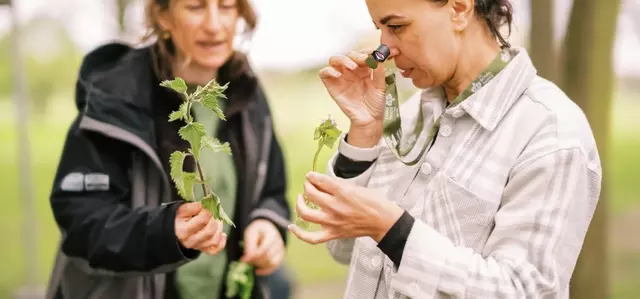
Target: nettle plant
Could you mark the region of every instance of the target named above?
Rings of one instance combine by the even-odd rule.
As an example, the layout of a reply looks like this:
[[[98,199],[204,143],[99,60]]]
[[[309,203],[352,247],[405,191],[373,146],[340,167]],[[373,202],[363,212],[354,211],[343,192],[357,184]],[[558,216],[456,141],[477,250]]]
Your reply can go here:
[[[216,154],[221,153],[231,155],[231,150],[228,142],[222,143],[216,138],[208,136],[203,125],[195,121],[190,112],[194,103],[200,103],[223,121],[227,120],[218,104],[218,99],[226,99],[224,92],[228,88],[228,83],[221,86],[214,79],[204,86],[198,86],[196,90],[189,94],[187,86],[184,80],[179,77],[172,80],[165,80],[159,85],[173,90],[181,95],[183,101],[178,110],[172,112],[169,116],[169,122],[182,120],[186,123],[178,131],[179,136],[191,145],[186,152],[180,151],[173,152],[170,157],[170,175],[180,196],[188,202],[201,202],[204,208],[211,212],[213,218],[235,227],[235,225],[225,212],[221,204],[219,196],[209,187],[207,175],[200,163],[200,157],[204,149],[209,148]],[[253,266],[239,261],[231,261],[226,280],[228,289],[226,294],[227,298],[234,298],[239,295],[242,299],[250,298],[254,283]],[[184,160],[188,157],[193,157],[195,164],[195,172],[183,171]],[[200,184],[203,192],[203,198],[195,198],[193,188]]]
[[[218,99],[227,97],[223,94],[228,85],[221,86],[214,80],[210,81],[205,87],[198,86],[192,94],[187,93],[187,86],[184,80],[180,78],[163,81],[160,86],[169,88],[182,95],[183,101],[178,110],[172,112],[169,116],[169,122],[184,120],[186,124],[179,129],[178,134],[184,140],[189,142],[190,146],[187,152],[179,151],[173,152],[170,157],[170,175],[180,196],[190,202],[197,201],[201,202],[204,208],[210,211],[214,218],[236,227],[222,207],[218,196],[209,186],[199,160],[202,149],[209,148],[216,153],[220,152],[230,155],[232,154],[228,143],[221,143],[218,139],[208,136],[203,125],[195,121],[190,112],[193,105],[198,102],[215,113],[222,120],[227,120],[218,104]],[[183,170],[184,159],[188,157],[193,157],[197,172],[187,172]],[[205,196],[198,199],[194,198],[193,186],[200,185]]]
[[[327,118],[322,120],[319,126],[315,128],[314,135],[314,139],[318,142],[316,151],[313,158],[312,169],[315,172],[317,168],[317,163],[320,152],[325,147],[332,149],[335,143],[339,137],[343,132],[338,128],[335,120],[331,118],[330,113]],[[305,203],[310,207],[315,209],[319,208],[314,203],[309,201],[305,199]]]

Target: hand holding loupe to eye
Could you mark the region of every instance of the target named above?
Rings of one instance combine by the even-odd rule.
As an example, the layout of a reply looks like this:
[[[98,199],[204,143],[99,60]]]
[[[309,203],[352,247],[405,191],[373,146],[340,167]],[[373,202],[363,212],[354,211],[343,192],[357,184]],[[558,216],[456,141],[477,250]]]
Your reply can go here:
[[[367,148],[375,145],[382,136],[382,125],[385,105],[384,100],[386,86],[385,81],[385,72],[382,63],[397,54],[397,50],[391,49],[385,45],[381,45],[373,51],[351,51],[344,55],[331,56],[328,66],[319,71],[319,75],[329,94],[351,122],[347,142],[353,145]]]

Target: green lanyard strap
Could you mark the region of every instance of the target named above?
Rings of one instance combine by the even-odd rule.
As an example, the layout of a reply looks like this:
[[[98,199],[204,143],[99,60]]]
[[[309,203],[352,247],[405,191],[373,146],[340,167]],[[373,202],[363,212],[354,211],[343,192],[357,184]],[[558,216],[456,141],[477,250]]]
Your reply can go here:
[[[405,160],[405,157],[411,152],[423,130],[424,121],[421,100],[418,107],[419,113],[416,126],[412,134],[405,144],[401,143],[402,137],[401,121],[396,82],[395,73],[389,73],[385,79],[386,86],[385,97],[385,104],[383,126],[383,136],[393,154],[404,164],[411,166],[416,164],[422,157],[426,150],[433,141],[440,128],[440,124],[443,113],[438,117],[428,132],[427,139],[421,149],[417,157],[412,160]],[[508,49],[504,49],[497,55],[489,66],[459,95],[456,98],[446,109],[454,108],[491,81],[500,71],[504,69],[513,58]]]

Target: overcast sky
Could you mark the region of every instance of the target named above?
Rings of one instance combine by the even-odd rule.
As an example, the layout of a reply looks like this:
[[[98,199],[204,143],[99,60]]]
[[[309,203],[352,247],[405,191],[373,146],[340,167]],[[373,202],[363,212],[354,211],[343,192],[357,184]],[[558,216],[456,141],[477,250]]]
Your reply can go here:
[[[369,34],[375,34],[364,0],[253,0],[259,15],[259,25],[252,42],[250,56],[255,68],[286,69],[293,70],[322,63],[332,54],[346,51],[360,38]],[[83,50],[87,51],[116,36],[116,22],[113,11],[113,0],[18,0],[20,19],[26,20],[40,14],[50,15],[65,23],[72,37]],[[640,75],[640,33],[635,33],[632,22],[630,8],[636,0],[627,0],[620,19],[619,34],[615,52],[615,60],[616,70],[621,73],[632,73]],[[512,39],[515,45],[522,43],[522,35],[529,30],[529,0],[514,0],[515,12],[515,28]],[[556,24],[565,24],[567,19],[571,4],[571,0],[556,0]],[[140,25],[142,5],[136,5],[129,12],[129,23]],[[6,32],[10,23],[7,9],[0,12],[0,32]],[[564,29],[560,29],[555,33],[559,39],[564,33]]]

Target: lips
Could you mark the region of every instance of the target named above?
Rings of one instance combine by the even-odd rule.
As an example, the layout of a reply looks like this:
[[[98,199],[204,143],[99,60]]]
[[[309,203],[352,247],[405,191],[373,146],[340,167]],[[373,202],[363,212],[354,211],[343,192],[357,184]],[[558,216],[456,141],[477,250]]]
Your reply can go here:
[[[226,45],[226,41],[222,40],[223,41],[198,41],[196,42],[198,46],[208,51],[215,51],[223,49]]]
[[[408,68],[410,69],[401,69],[401,72],[400,72],[403,77],[408,78],[409,78],[413,70],[413,68]]]

